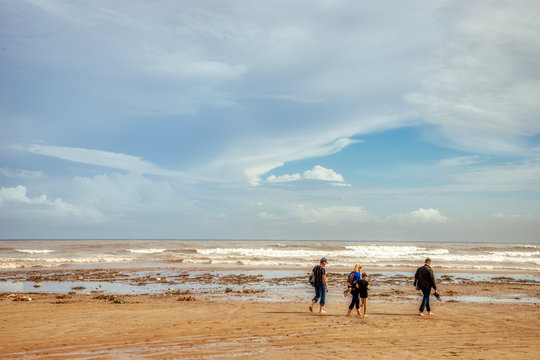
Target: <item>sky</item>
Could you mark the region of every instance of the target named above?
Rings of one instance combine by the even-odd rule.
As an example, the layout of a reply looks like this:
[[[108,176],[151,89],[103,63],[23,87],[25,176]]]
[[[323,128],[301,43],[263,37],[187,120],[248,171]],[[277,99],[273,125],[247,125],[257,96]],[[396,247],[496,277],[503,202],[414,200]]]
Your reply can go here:
[[[540,3],[536,1],[451,1],[447,0],[365,1],[348,0],[250,1],[139,1],[0,0],[0,239],[251,239],[540,243]]]

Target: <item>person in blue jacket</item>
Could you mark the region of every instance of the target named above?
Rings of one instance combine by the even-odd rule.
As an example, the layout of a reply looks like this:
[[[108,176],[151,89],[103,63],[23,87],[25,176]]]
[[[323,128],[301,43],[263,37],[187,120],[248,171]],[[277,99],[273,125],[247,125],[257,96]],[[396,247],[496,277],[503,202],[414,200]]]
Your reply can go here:
[[[359,316],[361,315],[359,310],[360,306],[360,292],[359,283],[361,279],[361,274],[362,266],[356,263],[353,272],[353,276],[352,283],[348,284],[351,288],[352,301],[351,301],[347,315],[347,316],[351,316],[352,309],[356,306],[357,314]]]

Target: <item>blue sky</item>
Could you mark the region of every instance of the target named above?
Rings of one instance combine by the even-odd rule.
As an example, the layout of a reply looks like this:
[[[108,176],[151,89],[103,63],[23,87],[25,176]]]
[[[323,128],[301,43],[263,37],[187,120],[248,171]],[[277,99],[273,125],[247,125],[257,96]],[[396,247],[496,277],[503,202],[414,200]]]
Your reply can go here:
[[[540,103],[540,25],[536,17],[540,9],[537,1],[294,1],[154,1],[116,1],[0,0],[0,238],[181,238],[379,240],[412,241],[479,241],[536,243],[540,241]]]

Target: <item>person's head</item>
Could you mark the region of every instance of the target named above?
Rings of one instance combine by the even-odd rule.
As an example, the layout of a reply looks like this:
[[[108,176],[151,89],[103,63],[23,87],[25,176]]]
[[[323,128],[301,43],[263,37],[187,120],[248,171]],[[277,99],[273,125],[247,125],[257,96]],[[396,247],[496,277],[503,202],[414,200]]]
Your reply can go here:
[[[425,264],[427,265],[431,265],[431,260],[429,257],[425,259]]]
[[[356,265],[355,263],[354,270],[352,271],[356,272],[360,272],[362,269],[362,265],[361,265],[357,263]]]
[[[322,259],[321,257],[320,263],[323,267],[324,266],[327,264],[327,260],[324,256]]]
[[[364,272],[362,274],[362,279],[367,279],[367,274],[368,273]]]

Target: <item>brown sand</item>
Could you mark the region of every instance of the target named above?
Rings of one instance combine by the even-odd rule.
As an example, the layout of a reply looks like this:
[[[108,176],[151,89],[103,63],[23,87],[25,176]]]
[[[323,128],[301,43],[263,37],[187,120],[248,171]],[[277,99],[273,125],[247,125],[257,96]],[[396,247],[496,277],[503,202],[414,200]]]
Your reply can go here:
[[[344,302],[327,304],[327,314],[308,313],[309,299],[303,304],[276,303],[228,302],[204,299],[197,301],[178,301],[190,299],[179,295],[143,296],[123,296],[119,304],[106,299],[93,299],[91,295],[76,295],[62,299],[50,294],[27,294],[33,301],[16,301],[3,295],[0,304],[2,319],[0,327],[0,357],[8,359],[16,358],[41,359],[165,359],[210,358],[301,359],[325,358],[424,359],[450,358],[463,359],[540,359],[540,324],[539,307],[535,304],[490,304],[437,302],[433,299],[434,316],[421,318],[417,315],[418,301],[368,301],[368,318],[346,317],[347,306]]]

